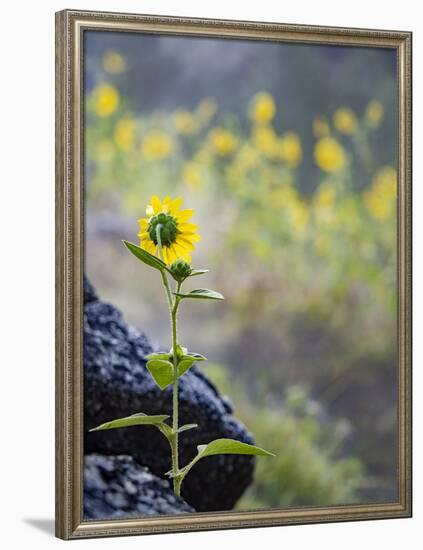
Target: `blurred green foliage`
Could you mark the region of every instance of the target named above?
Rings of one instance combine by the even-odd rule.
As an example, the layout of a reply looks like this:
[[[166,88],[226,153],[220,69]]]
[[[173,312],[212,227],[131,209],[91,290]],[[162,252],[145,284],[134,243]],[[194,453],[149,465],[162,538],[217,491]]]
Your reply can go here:
[[[303,386],[292,386],[285,391],[283,405],[269,406],[259,402],[252,404],[248,396],[248,392],[241,381],[234,381],[228,374],[228,369],[220,365],[210,364],[207,368],[207,373],[220,390],[229,395],[236,405],[237,417],[247,425],[256,439],[277,455],[265,464],[261,461],[256,462],[255,481],[238,503],[236,508],[241,510],[289,506],[353,503],[358,500],[357,491],[365,482],[365,472],[362,464],[357,458],[343,457],[340,451],[348,434],[348,426],[342,421],[322,422],[323,411],[317,402],[310,400]]]

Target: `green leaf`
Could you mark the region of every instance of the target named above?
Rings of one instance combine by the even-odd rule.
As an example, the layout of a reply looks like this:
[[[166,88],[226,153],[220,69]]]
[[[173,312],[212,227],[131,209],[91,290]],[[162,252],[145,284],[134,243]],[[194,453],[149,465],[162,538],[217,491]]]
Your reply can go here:
[[[181,359],[187,352],[187,348],[183,347],[178,344],[176,346],[176,355],[178,359]]]
[[[155,359],[168,361],[172,356],[172,354],[168,352],[154,352],[144,357],[148,360],[153,360]]]
[[[184,359],[179,362],[178,365],[178,377],[180,377],[181,376],[191,368],[194,362],[194,358],[187,358],[189,359]]]
[[[207,358],[204,356],[200,354],[192,352],[188,352],[181,358],[184,359],[192,359],[195,361],[207,361]]]
[[[170,470],[164,473],[165,476],[167,476],[172,479],[173,478],[177,477],[178,474],[175,474],[173,471],[173,469]]]
[[[205,357],[197,353],[193,353],[189,352],[184,354],[180,359],[178,366],[178,377],[180,377],[191,368],[196,361],[203,361],[207,360]]]
[[[124,244],[127,248],[135,257],[143,262],[148,265],[162,271],[167,270],[167,266],[161,259],[156,257],[140,247],[130,242],[123,240]]]
[[[271,456],[275,456],[274,454],[259,447],[231,439],[221,438],[223,439],[217,439],[205,445],[200,445],[197,447],[198,451],[197,459],[208,456],[224,454],[237,454],[248,455]]]
[[[203,289],[194,289],[187,293],[176,293],[174,294],[182,298],[208,299],[213,300],[222,300],[224,299],[223,295],[215,291],[207,289]]]
[[[202,458],[209,456],[227,454],[257,455],[264,456],[275,456],[274,454],[259,447],[231,439],[221,438],[223,439],[217,439],[207,444],[197,446],[198,453],[190,463],[180,470],[183,480],[192,467]]]
[[[146,366],[154,380],[161,389],[163,389],[173,382],[174,375],[173,366],[172,362],[165,360],[153,359],[148,361]]]
[[[160,424],[156,426],[158,427],[158,428],[165,437],[170,441],[174,433],[172,427],[167,424],[163,423]]]
[[[132,426],[141,425],[159,425],[169,418],[169,415],[147,415],[143,413],[136,413],[136,414],[107,422],[89,430],[90,432],[95,431],[105,430],[128,427]]]
[[[193,429],[198,427],[198,424],[187,424],[178,428],[177,432],[180,433]]]
[[[209,270],[207,269],[195,269],[197,270],[192,270],[192,271],[189,276],[191,276],[190,277],[204,274],[209,272]]]

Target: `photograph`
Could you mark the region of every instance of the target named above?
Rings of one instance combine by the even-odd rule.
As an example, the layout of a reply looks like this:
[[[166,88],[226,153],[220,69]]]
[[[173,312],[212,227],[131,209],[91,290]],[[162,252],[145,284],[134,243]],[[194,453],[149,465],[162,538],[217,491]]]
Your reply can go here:
[[[57,35],[64,54],[59,90],[60,135],[65,135],[65,188],[63,202],[65,251],[63,268],[65,307],[58,312],[73,319],[64,348],[70,352],[64,371],[59,369],[59,389],[72,391],[72,401],[59,404],[59,421],[70,439],[59,434],[59,537],[76,537],[409,516],[410,512],[409,367],[409,187],[407,33],[271,25],[179,19],[82,12],[60,12],[58,22],[69,34]]]
[[[84,49],[85,184],[86,206],[84,356],[85,408],[85,517],[98,519],[134,515],[394,501],[397,496],[396,301],[396,207],[397,191],[396,122],[396,60],[394,50],[122,34],[95,32],[86,33]],[[264,457],[217,455],[200,462],[184,479],[197,447],[219,437],[265,446]],[[172,341],[167,300],[178,315],[178,338]],[[178,430],[179,458],[171,462],[172,429]],[[130,417],[92,433],[89,428],[122,417]],[[177,368],[177,401],[171,407]],[[176,497],[162,480],[171,477]],[[189,294],[199,286],[217,290]]]

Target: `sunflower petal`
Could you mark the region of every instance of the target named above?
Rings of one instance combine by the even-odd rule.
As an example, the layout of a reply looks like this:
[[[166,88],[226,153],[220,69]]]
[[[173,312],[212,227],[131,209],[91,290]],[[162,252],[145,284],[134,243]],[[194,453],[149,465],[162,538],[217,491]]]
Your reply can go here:
[[[153,208],[154,212],[154,214],[159,214],[162,209],[162,205],[160,199],[155,195],[154,194],[151,200],[151,204]]]
[[[170,264],[174,262],[177,258],[176,249],[175,251],[174,245],[171,245],[168,249],[168,263]]]
[[[193,243],[190,242],[179,237],[176,241],[176,243],[179,247],[188,251],[190,251],[194,249],[194,247]]]
[[[184,222],[182,223],[178,223],[178,229],[183,233],[187,232],[188,233],[193,233],[198,229],[198,225],[194,224],[190,222]]]
[[[141,247],[145,249],[148,252],[154,255],[156,251],[156,246],[153,241],[149,240],[142,240],[141,243]]]
[[[201,239],[200,235],[199,235],[195,233],[189,233],[183,232],[178,235],[179,237],[191,242],[199,242]]]
[[[148,220],[145,218],[141,218],[137,220],[137,221],[141,229],[147,229],[148,225]]]
[[[186,210],[182,210],[176,213],[175,216],[178,222],[182,223],[187,221],[191,218],[194,213],[194,210],[192,209],[184,209]]]
[[[168,196],[166,196],[163,201],[161,211],[167,213],[171,212],[170,211],[170,206],[172,199]]]
[[[178,197],[170,202],[169,206],[170,212],[172,215],[176,216],[178,213],[182,203],[182,197]]]
[[[180,245],[191,248],[192,249],[194,248],[194,244],[195,238],[194,240],[195,235],[190,235],[188,236],[184,235],[178,235],[177,241]]]
[[[185,254],[189,253],[192,249],[192,247],[188,247],[184,245],[177,241],[174,243],[174,247],[178,258],[183,258],[184,254]]]

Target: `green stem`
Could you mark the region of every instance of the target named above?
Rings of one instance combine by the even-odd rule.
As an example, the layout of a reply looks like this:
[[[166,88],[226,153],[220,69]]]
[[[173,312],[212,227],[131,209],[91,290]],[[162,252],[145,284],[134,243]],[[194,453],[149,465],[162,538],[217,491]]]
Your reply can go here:
[[[178,381],[178,372],[177,368],[178,364],[177,349],[177,312],[180,301],[180,297],[176,297],[172,311],[172,349],[174,370],[173,391],[173,415],[172,419],[173,439],[172,457],[173,466],[172,466],[174,474],[179,474],[178,437]],[[175,494],[179,496],[180,492],[181,479],[179,475],[173,478],[174,490]],[[177,292],[180,292],[181,283],[178,283],[177,288]]]
[[[177,312],[180,300],[177,296],[174,301],[173,299],[165,269],[161,271],[162,280],[168,303],[171,321],[172,337],[172,350],[174,371],[173,390],[172,437],[170,441],[172,460],[172,470],[174,475],[173,482],[174,493],[179,496],[182,479],[179,475],[178,436],[178,374],[177,367],[178,363],[177,352]],[[159,223],[156,228],[157,242],[160,256],[163,261],[163,252],[160,232],[162,227]],[[177,292],[180,292],[181,283],[177,284]]]
[[[173,302],[172,295],[166,273],[163,268],[162,270],[160,270],[162,278],[163,286],[164,286],[168,303],[171,320],[172,322],[172,318]],[[158,224],[156,228],[156,233],[157,243],[160,257],[164,262],[162,245],[161,236],[160,232],[162,228],[162,224]]]

